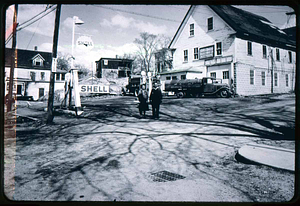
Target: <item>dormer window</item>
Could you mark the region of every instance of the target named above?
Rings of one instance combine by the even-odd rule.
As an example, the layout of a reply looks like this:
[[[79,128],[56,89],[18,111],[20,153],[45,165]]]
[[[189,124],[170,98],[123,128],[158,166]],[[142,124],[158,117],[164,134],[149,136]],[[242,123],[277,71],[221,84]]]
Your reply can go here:
[[[39,54],[38,54],[32,58],[32,62],[33,66],[43,66],[43,62],[46,60]]]

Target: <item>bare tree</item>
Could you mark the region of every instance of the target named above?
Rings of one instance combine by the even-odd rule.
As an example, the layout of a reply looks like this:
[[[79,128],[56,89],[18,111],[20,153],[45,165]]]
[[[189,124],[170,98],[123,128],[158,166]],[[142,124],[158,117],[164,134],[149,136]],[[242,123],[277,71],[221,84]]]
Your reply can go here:
[[[153,63],[152,64],[154,53],[157,51],[159,44],[158,45],[159,39],[157,35],[150,34],[146,32],[142,32],[141,34],[140,32],[140,38],[136,38],[134,41],[134,43],[136,43],[138,47],[138,51],[137,53],[142,64],[142,66],[147,71],[145,72],[149,72],[151,67]]]
[[[71,67],[70,64],[71,66],[70,61],[70,55],[63,55],[62,53],[58,53],[57,64],[57,69],[69,71]]]
[[[136,54],[128,53],[124,53],[122,57],[124,59],[129,59],[133,60],[131,70],[131,74],[140,74],[141,70],[140,63],[140,59],[138,55]]]
[[[89,73],[89,69],[84,66],[85,65],[79,64],[75,64],[74,66],[77,70],[78,68],[78,78],[81,79],[85,77],[86,75],[87,77]]]

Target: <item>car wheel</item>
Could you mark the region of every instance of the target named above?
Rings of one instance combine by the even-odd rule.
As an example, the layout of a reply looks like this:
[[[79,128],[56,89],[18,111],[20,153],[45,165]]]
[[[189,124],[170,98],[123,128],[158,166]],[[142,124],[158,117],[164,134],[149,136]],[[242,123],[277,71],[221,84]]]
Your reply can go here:
[[[228,97],[228,93],[229,94],[227,90],[222,90],[222,92],[221,90],[219,94],[220,96],[220,97],[224,98]]]
[[[176,94],[178,98],[182,98],[184,96],[183,92],[179,92]]]

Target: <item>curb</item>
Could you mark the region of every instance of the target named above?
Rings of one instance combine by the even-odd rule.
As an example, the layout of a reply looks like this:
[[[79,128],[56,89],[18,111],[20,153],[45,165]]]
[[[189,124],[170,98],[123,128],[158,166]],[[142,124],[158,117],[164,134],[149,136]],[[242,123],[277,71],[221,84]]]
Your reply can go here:
[[[239,149],[237,152],[236,157],[237,160],[246,163],[246,164],[265,165],[273,168],[280,169],[292,172],[295,172],[295,151],[287,149],[276,147],[266,145],[252,144],[247,144]]]

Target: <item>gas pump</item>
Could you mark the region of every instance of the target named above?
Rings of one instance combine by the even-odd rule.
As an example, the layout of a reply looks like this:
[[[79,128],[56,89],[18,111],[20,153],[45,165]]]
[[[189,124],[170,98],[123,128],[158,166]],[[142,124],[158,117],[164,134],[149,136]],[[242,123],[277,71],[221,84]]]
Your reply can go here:
[[[76,116],[78,116],[82,114],[83,112],[81,105],[80,95],[79,91],[78,76],[78,70],[76,69],[71,69],[69,79],[66,80],[66,82],[65,86],[69,85],[68,86],[68,89],[65,89],[65,97],[61,105],[62,106],[66,107],[66,100],[69,99],[69,104],[68,108],[69,110],[72,109],[72,94],[74,94],[75,108],[75,112]],[[72,91],[74,88],[74,92]]]

